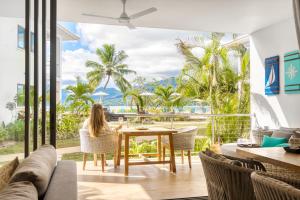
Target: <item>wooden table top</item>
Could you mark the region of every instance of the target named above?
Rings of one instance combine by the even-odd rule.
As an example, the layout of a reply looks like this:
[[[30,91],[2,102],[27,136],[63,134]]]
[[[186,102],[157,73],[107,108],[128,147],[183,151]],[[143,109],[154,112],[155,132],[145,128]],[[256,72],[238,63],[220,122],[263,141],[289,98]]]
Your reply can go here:
[[[244,148],[238,147],[236,150],[237,154],[247,157],[256,159],[260,161],[266,162],[283,167],[292,169],[300,172],[300,155],[286,152],[282,147],[259,148]]]
[[[139,129],[135,128],[123,128],[119,131],[123,134],[136,135],[134,134],[151,135],[166,135],[172,133],[176,133],[178,132],[174,129],[171,129],[159,127],[151,127],[151,128],[144,130]]]

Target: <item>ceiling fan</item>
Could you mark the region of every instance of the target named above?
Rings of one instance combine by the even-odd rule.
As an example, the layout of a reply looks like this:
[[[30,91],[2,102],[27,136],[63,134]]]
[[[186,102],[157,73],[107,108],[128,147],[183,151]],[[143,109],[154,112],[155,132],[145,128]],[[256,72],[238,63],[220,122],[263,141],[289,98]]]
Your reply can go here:
[[[118,20],[119,22],[120,23],[125,25],[130,29],[135,29],[135,26],[131,23],[131,19],[132,20],[139,18],[157,11],[157,8],[153,7],[147,9],[131,15],[128,15],[126,12],[126,0],[121,0],[123,5],[123,11],[120,16],[121,17],[116,18],[116,17],[103,16],[94,14],[82,13],[83,16],[95,17],[107,19]]]

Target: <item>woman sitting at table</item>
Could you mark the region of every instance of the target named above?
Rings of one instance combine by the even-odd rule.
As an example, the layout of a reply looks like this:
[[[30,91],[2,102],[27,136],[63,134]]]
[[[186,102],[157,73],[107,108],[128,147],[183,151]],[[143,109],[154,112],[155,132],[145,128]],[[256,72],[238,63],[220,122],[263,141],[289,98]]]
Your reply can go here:
[[[114,130],[110,128],[105,118],[104,110],[102,105],[100,104],[94,104],[91,109],[91,112],[89,118],[84,121],[82,129],[88,130],[90,137],[94,138],[99,137],[103,134],[107,134],[115,132],[122,128],[122,125],[120,125]],[[101,153],[102,167],[102,171],[104,171],[104,165],[107,165],[105,157],[105,154]],[[94,165],[97,166],[97,155],[98,154],[94,153]],[[84,155],[83,170],[85,167],[86,157],[86,153],[84,153]]]
[[[82,128],[85,129],[89,130],[89,133],[91,137],[98,137],[99,135],[108,133],[113,131],[109,126],[105,118],[104,110],[102,105],[100,104],[94,104],[92,107],[90,115],[91,116],[87,119],[85,121]],[[122,128],[122,125],[119,125],[115,130],[117,131]]]

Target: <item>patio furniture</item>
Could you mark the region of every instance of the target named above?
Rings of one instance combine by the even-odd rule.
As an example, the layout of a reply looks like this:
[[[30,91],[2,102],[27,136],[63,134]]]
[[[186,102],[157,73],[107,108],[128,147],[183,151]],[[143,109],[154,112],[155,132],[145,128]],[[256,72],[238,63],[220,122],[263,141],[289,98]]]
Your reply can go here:
[[[198,127],[193,126],[191,127],[187,127],[177,130],[178,132],[174,134],[173,135],[173,147],[175,151],[177,150],[181,150],[181,156],[182,164],[184,164],[184,151],[187,151],[188,157],[189,166],[191,169],[191,152],[194,148],[195,144],[195,137],[197,133],[198,129]],[[162,141],[163,143],[163,162],[165,159],[165,154],[166,148],[170,148],[170,144],[166,137],[164,137]]]
[[[299,179],[283,177],[279,176],[275,176],[271,174],[255,172],[251,174],[251,177],[255,194],[257,200],[299,200],[300,198],[300,181]]]
[[[209,195],[209,199],[214,200],[255,200],[254,192],[250,176],[253,171],[258,170],[263,171],[265,170],[262,164],[256,161],[249,160],[231,157],[226,156],[218,154],[215,154],[215,156],[211,156],[204,152],[200,152],[199,154],[202,164],[206,180]]]
[[[165,164],[169,163],[170,165],[170,170],[175,173],[176,173],[175,159],[174,150],[171,146],[170,152],[171,156],[169,161],[162,161],[160,160],[161,156],[161,137],[164,136],[168,136],[170,144],[173,146],[173,134],[177,132],[176,130],[156,127],[157,128],[142,129],[144,130],[135,129],[131,128],[123,129],[120,130],[119,139],[121,142],[124,135],[125,139],[125,173],[124,171],[125,176],[128,176],[129,170],[129,166],[132,165],[138,165],[159,164]],[[129,162],[129,142],[130,137],[137,137],[139,136],[157,136],[158,138],[158,154],[154,154],[160,159],[157,161],[134,162]],[[118,159],[117,163],[119,164],[120,163],[121,151],[121,144],[119,141],[118,153]]]
[[[292,171],[292,175],[300,175],[300,155],[298,154],[287,153],[282,147],[261,148],[242,148],[238,147],[236,150],[237,154],[241,156],[255,159],[260,161],[263,162],[269,163],[275,166],[277,166]]]
[[[89,131],[86,129],[80,129],[80,142],[81,152],[83,152],[83,170],[85,170],[86,162],[88,153],[93,153],[94,155],[94,162],[98,160],[95,159],[95,155],[97,156],[99,153],[101,156],[102,172],[104,172],[105,164],[106,166],[105,154],[110,153],[114,154],[114,164],[116,168],[116,140],[117,142],[116,134],[111,133],[103,134],[102,134],[98,137],[90,137]]]

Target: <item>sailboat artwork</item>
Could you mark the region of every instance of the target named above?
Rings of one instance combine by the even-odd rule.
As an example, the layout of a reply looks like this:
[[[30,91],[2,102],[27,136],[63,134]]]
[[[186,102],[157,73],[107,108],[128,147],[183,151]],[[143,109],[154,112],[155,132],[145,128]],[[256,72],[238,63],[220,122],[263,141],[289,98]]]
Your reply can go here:
[[[274,68],[274,64],[273,66],[272,64],[270,73],[268,79],[268,80],[265,87],[267,88],[272,86],[271,85],[275,82],[276,77]]]
[[[279,56],[275,56],[275,57],[266,58],[265,61],[265,94],[268,95],[272,95],[279,94],[280,89],[279,74]]]

